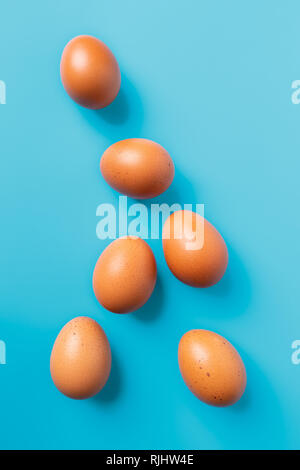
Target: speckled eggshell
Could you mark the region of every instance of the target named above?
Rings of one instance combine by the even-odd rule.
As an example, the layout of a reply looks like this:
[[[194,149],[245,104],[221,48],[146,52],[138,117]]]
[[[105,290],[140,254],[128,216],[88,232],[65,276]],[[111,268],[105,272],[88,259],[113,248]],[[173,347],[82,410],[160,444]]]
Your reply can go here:
[[[96,264],[93,275],[93,287],[96,297],[101,305],[108,310],[115,313],[128,313],[138,309],[145,304],[150,297],[155,286],[157,274],[156,262],[152,251],[148,244],[140,238],[136,237],[127,236],[118,239],[112,242],[103,252],[100,256]]]
[[[58,335],[56,339],[51,353],[50,366],[51,375],[54,383],[60,392],[69,397],[75,399],[83,399],[91,397],[97,394],[104,386],[109,376],[111,368],[111,352],[108,340],[104,331],[98,323],[89,317],[82,316],[73,319],[64,326]]]
[[[116,97],[119,91],[121,82],[121,77],[118,64],[113,54],[107,46],[100,40],[92,36],[86,35],[82,35],[74,38],[66,45],[63,52],[60,65],[61,80],[66,91],[73,100],[82,106],[92,109],[100,109],[109,105]]]
[[[214,332],[200,329],[197,329],[186,332],[181,339],[179,345],[178,354],[179,368],[185,383],[197,398],[210,405],[222,407],[231,405],[238,401],[244,393],[246,385],[246,371],[242,360],[239,354],[236,350],[226,339]]]
[[[190,211],[182,210],[172,213],[166,221],[163,228],[163,249],[165,258],[168,266],[171,271],[180,281],[194,287],[208,287],[213,285],[220,281],[226,270],[228,262],[228,253],[226,245],[222,237],[212,224],[205,219],[200,214]],[[199,248],[192,249],[196,240],[197,236],[200,242],[203,238],[203,245],[199,244]]]
[[[174,164],[168,152],[159,144],[150,140],[141,138],[132,138],[117,142],[110,146],[103,154],[100,163],[101,173],[108,184],[117,191],[133,198],[140,199],[153,198],[163,193],[172,183],[174,176]]]

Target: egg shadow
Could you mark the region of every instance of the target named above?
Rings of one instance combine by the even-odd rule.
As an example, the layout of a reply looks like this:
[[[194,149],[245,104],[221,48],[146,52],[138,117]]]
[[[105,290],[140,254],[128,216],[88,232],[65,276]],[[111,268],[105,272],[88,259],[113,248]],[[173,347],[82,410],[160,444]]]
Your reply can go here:
[[[238,402],[233,405],[231,411],[235,413],[242,413],[249,409],[252,405],[253,407],[253,402],[252,391],[249,386],[246,385],[246,387],[245,391],[243,395]]]
[[[201,294],[199,295],[214,299],[220,302],[220,315],[224,318],[232,318],[247,311],[251,301],[253,293],[251,280],[247,271],[241,259],[233,248],[227,244],[229,256],[228,267],[222,279],[215,285],[204,289],[200,289]]]
[[[162,214],[156,220],[159,226],[152,227],[153,220],[150,216],[148,221],[149,227],[149,233],[154,233],[159,234],[160,241],[162,237],[162,231],[165,221],[170,214],[171,213],[177,210],[184,209],[184,204],[189,204],[188,209],[196,211],[196,203],[192,202],[196,200],[198,204],[200,204],[196,198],[196,193],[193,186],[185,175],[178,169],[176,169],[174,179],[170,187],[162,194],[154,198],[142,200],[142,202],[147,208],[149,215],[151,212],[151,205],[158,205],[163,207],[166,209],[162,209]],[[140,204],[141,200],[135,200],[133,201]],[[175,207],[176,203],[180,206]]]
[[[238,346],[238,349],[245,364],[247,375],[247,383],[245,392],[241,399],[235,404],[228,407],[215,409],[204,405],[198,414],[198,418],[205,419],[208,424],[213,422],[214,426],[210,428],[210,431],[217,435],[221,432],[220,437],[220,441],[226,449],[247,449],[251,448],[260,449],[269,449],[284,448],[286,445],[286,434],[284,414],[282,412],[281,403],[270,382],[266,374],[256,362]],[[228,432],[223,432],[226,427]]]
[[[113,349],[112,352],[112,362],[110,375],[107,382],[104,387],[93,399],[96,403],[101,404],[112,402],[117,399],[121,392],[121,386],[122,382],[121,373],[121,368]]]
[[[160,314],[163,308],[164,296],[163,284],[161,280],[159,275],[158,275],[155,287],[153,292],[150,298],[145,305],[138,310],[132,314],[133,317],[142,322],[147,323],[154,321]]]
[[[101,119],[112,125],[122,125],[128,119],[129,115],[129,105],[127,97],[125,91],[121,88],[117,96],[113,102],[108,106],[100,110],[95,110],[94,113]]]
[[[192,204],[191,210],[196,210],[196,203],[200,204],[202,202],[197,200],[197,195],[195,190],[189,179],[179,168],[175,167],[175,173],[173,181],[169,188],[162,194],[154,198],[149,200],[145,200],[145,204],[149,207],[153,204],[168,204],[170,207],[174,204],[179,204],[183,210],[185,204]]]
[[[133,83],[127,78],[125,74],[122,74],[121,81],[121,87],[117,96],[113,102],[105,108],[97,110],[90,110],[85,108],[79,107],[80,112],[88,121],[93,126],[109,139],[113,139],[116,141],[132,137],[138,137],[140,133],[144,118],[144,111],[141,99]]]

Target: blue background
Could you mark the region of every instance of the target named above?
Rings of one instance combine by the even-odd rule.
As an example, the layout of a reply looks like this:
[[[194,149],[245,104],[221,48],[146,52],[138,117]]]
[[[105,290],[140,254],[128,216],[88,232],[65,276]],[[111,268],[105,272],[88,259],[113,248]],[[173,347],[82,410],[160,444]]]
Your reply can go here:
[[[0,337],[7,345],[7,365],[0,365],[0,448],[100,448],[109,449],[148,448],[243,449],[300,448],[300,368],[291,363],[291,342],[300,337],[299,286],[299,151],[300,107],[291,103],[291,82],[300,78],[300,6],[298,1],[210,1],[72,0],[43,2],[30,0],[25,2],[1,2],[0,77],[7,84],[7,105],[0,105],[0,205],[1,213],[0,247]],[[175,280],[165,264],[160,241],[150,241],[158,263],[159,281],[151,300],[136,314],[118,316],[104,310],[93,296],[91,278],[95,261],[107,243],[96,238],[96,207],[103,202],[118,203],[118,195],[105,184],[99,170],[100,155],[112,143],[125,137],[146,137],[159,142],[168,149],[177,167],[173,185],[158,201],[205,204],[205,216],[221,231],[229,247],[230,260],[227,274],[217,286],[206,290],[193,289]],[[194,397],[182,382],[177,363],[177,345],[182,334],[192,328],[211,329],[223,335],[239,349],[247,367],[248,383],[244,398],[234,406],[220,410],[203,404]],[[113,351],[113,370],[106,388],[95,398],[80,402],[67,399],[54,388],[49,372],[49,357],[55,337],[66,322],[78,315],[91,315],[105,328]],[[60,54],[68,40],[81,33],[94,35],[106,42],[118,59],[122,73],[122,90],[111,107],[98,112],[82,109],[69,99],[60,82],[59,69]]]

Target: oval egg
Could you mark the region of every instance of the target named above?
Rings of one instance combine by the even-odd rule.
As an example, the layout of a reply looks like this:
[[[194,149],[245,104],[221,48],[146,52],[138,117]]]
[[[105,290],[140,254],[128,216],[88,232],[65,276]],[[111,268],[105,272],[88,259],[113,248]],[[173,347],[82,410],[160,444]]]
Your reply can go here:
[[[228,406],[233,404],[239,400],[245,391],[246,383],[246,372],[242,359],[234,347],[223,337],[211,331],[198,329],[189,331],[183,335],[179,343],[178,358],[180,371],[185,383],[195,396],[202,401],[210,405],[217,406]]]
[[[101,305],[108,310],[115,313],[128,313],[136,310],[146,303],[152,293],[156,283],[157,271],[155,259],[152,251],[148,244],[143,240],[137,237],[126,236],[118,239],[112,242],[103,252],[100,256],[96,264],[93,275],[93,287],[95,295]]]
[[[110,186],[122,194],[138,199],[153,198],[163,193],[169,187],[173,180],[174,176],[174,164],[169,154],[162,146],[157,143],[147,139],[137,138],[132,138],[117,142],[109,147],[103,154],[100,163],[100,167],[103,177]]]
[[[50,362],[50,369],[53,382],[61,393],[73,399],[83,399],[91,397],[98,393],[104,386],[109,376],[111,368],[111,352],[109,343],[104,331],[98,323],[91,318],[82,316],[75,318],[66,324],[62,329],[56,339],[52,350]]]
[[[99,109],[108,106],[116,97],[120,89],[121,77],[118,64],[113,54],[107,46],[101,41],[94,37],[86,35],[82,35],[74,38],[68,43],[64,49],[61,60],[60,69],[62,82],[65,89],[71,98],[80,105],[92,109]]]
[[[174,275],[182,282],[194,287],[208,287],[217,283],[222,277],[226,270],[228,262],[228,253],[226,245],[222,237],[212,224],[195,212],[185,210],[173,212],[166,221],[163,228],[163,249],[165,258],[169,268]]]

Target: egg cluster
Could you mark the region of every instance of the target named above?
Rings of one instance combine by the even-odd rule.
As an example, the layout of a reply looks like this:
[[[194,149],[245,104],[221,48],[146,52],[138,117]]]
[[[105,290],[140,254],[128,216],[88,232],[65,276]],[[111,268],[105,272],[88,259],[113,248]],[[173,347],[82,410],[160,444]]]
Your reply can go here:
[[[217,406],[226,406],[235,403],[243,395],[246,384],[246,372],[242,359],[234,347],[224,338],[216,333],[205,330],[191,330],[184,334],[179,343],[178,356],[179,368],[186,385],[202,402]],[[66,324],[57,337],[53,347],[50,362],[51,375],[55,385],[64,394],[75,399],[88,398],[96,394],[104,387],[111,371],[111,354],[109,342],[101,326],[90,317],[77,317]],[[173,212],[165,222],[162,235],[164,256],[171,272],[182,282],[190,286],[204,288],[216,284],[225,273],[228,262],[228,251],[223,238],[211,223],[195,212],[182,210]],[[156,285],[157,269],[154,255],[148,244],[139,237],[127,236],[115,240],[102,252],[95,266],[93,276],[93,290],[98,301],[106,309],[114,313],[123,314],[137,310],[148,301]],[[174,176],[174,164],[168,152],[159,144],[147,139],[135,138],[120,141],[110,146],[102,156],[100,164],[101,173],[108,184],[118,192],[137,199],[153,198],[163,193],[172,183]],[[79,104],[90,109],[99,109],[107,106],[114,100],[120,90],[121,78],[119,66],[113,54],[103,42],[91,36],[78,36],[70,41],[63,51],[60,70],[63,85],[70,97]]]

